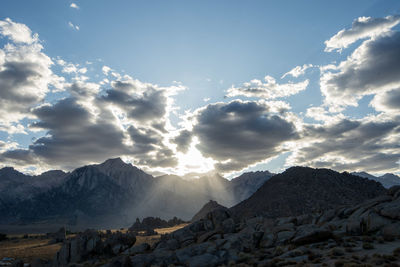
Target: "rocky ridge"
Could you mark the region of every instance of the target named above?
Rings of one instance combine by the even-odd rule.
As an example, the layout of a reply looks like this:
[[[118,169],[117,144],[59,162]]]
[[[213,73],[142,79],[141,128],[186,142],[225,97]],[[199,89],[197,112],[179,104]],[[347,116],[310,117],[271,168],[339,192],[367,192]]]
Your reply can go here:
[[[334,208],[340,205],[355,205],[372,198],[385,194],[386,190],[380,183],[356,176],[345,172],[341,173],[328,169],[317,169],[306,167],[291,167],[284,172],[276,175],[265,182],[252,196],[233,207],[231,209],[238,217],[243,218],[260,215],[266,217],[274,218],[288,216],[295,216]]]

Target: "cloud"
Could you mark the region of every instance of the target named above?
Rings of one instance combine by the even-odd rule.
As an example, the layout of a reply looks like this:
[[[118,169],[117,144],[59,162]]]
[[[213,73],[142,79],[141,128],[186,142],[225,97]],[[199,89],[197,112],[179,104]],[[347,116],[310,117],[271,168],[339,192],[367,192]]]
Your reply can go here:
[[[302,66],[297,66],[288,72],[284,74],[281,78],[282,79],[286,77],[287,76],[291,75],[291,76],[296,78],[300,76],[305,74],[305,71],[314,66],[311,64],[305,64]]]
[[[70,27],[75,30],[79,31],[80,29],[80,27],[79,26],[72,23],[73,22],[68,22],[69,27]]]
[[[11,38],[10,41],[16,42],[6,44],[0,51],[0,114],[0,125],[7,126],[24,118],[31,117],[29,110],[42,101],[48,92],[50,87],[61,89],[63,82],[63,78],[54,74],[51,69],[53,62],[47,55],[42,52],[43,47],[40,43],[37,35],[33,36],[29,28],[22,24],[17,24],[10,29],[16,28],[21,30],[15,33],[10,30],[1,33]],[[9,24],[15,24],[9,19],[5,22],[0,20],[0,25]],[[26,35],[28,32],[30,36]]]
[[[79,6],[75,3],[71,3],[70,6],[70,8],[77,9],[79,9]]]
[[[324,51],[330,52],[336,50],[340,51],[358,40],[368,38],[375,38],[386,34],[391,31],[393,27],[400,23],[400,16],[396,15],[397,16],[389,16],[382,18],[360,17],[353,21],[352,27],[348,30],[344,29],[340,31],[335,35],[325,42],[326,47]]]
[[[400,88],[398,88],[393,90],[380,93],[374,96],[373,101],[372,99],[371,104],[377,111],[381,111],[386,113],[389,115],[396,115],[396,116],[400,115]]]
[[[173,103],[170,103],[170,96],[174,95],[181,90],[184,90],[184,87],[178,85],[165,88],[156,86],[148,83],[143,83],[138,80],[135,80],[128,76],[127,75],[124,79],[111,82],[112,89],[106,91],[106,94],[101,98],[106,102],[112,103],[117,106],[126,113],[128,118],[138,122],[149,122],[153,123],[165,117],[168,112],[168,107]]]
[[[301,133],[301,138],[297,143],[297,148],[287,161],[287,165],[299,165],[317,167],[331,168],[341,171],[362,171],[379,172],[398,171],[399,167],[400,151],[400,122],[389,117],[381,116],[353,120],[346,118],[341,118],[333,119],[324,124],[305,124]]]
[[[13,22],[10,18],[6,18],[5,20],[0,20],[0,35],[8,37],[10,40],[16,43],[21,44],[30,44],[34,43],[38,41],[38,35],[36,34],[32,34],[31,30],[25,25],[23,24]]]
[[[188,152],[188,150],[191,144],[192,140],[192,133],[189,131],[185,129],[185,130],[180,131],[178,135],[172,140],[174,144],[178,145],[177,146],[177,150],[182,152],[184,153]]]
[[[107,66],[103,66],[102,68],[102,72],[106,75],[108,75],[109,72],[113,70],[111,68]]]
[[[278,98],[285,97],[296,94],[306,89],[310,81],[306,80],[298,83],[294,83],[290,82],[285,84],[278,84],[274,78],[270,76],[264,77],[265,83],[260,80],[255,79],[245,83],[240,87],[231,87],[227,92],[228,97],[242,96],[249,97],[258,97],[268,99],[273,99]]]
[[[377,39],[364,41],[346,60],[342,62],[334,69],[322,72],[320,82],[321,90],[325,98],[325,103],[336,108],[347,106],[347,105],[356,106],[359,99],[366,95],[375,94],[400,87],[400,60],[400,32],[393,32]]]
[[[220,103],[210,104],[195,111],[192,115],[193,128],[190,132],[191,136],[197,136],[199,143],[196,147],[206,157],[210,157],[218,162],[215,167],[220,171],[227,172],[236,170],[240,170],[250,165],[267,160],[285,151],[284,143],[297,138],[297,131],[294,122],[290,120],[288,116],[273,113],[267,102],[263,101],[245,101],[236,100],[228,103]],[[189,133],[184,130],[181,135],[176,139],[178,146],[186,149],[188,145]]]

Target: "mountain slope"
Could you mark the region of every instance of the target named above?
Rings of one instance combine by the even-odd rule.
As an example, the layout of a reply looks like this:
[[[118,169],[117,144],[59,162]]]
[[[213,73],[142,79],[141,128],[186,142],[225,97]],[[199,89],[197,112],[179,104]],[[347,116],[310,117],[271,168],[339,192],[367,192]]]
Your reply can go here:
[[[227,208],[219,204],[215,201],[211,200],[205,204],[193,217],[191,220],[191,222],[197,221],[203,218],[210,212],[211,212],[216,209],[223,208],[221,209],[225,209]]]
[[[68,173],[60,171],[50,171],[37,176],[27,176],[11,168],[0,169],[1,189],[8,194],[0,194],[0,224],[41,222],[50,223],[56,222],[72,224],[85,224],[89,227],[94,223],[102,223],[116,227],[125,226],[138,217],[158,216],[167,219],[177,216],[186,220],[190,220],[195,212],[211,199],[217,201],[225,206],[231,206],[248,197],[272,175],[268,172],[258,172],[245,174],[230,181],[213,172],[194,178],[181,177],[173,175],[166,175],[156,178],[133,166],[124,162],[119,158],[106,160],[104,163],[85,166]],[[16,199],[15,195],[21,196]]]
[[[393,186],[400,185],[400,177],[396,175],[389,173],[387,173],[379,177],[369,174],[365,172],[354,172],[352,174],[365,178],[376,181],[382,184],[385,188],[389,188]]]
[[[309,213],[316,210],[323,210],[332,208],[343,205],[357,204],[367,199],[375,197],[386,192],[382,185],[376,182],[346,173],[340,173],[327,169],[315,169],[303,167],[293,167],[280,174],[274,176],[266,182],[248,199],[231,208],[231,209],[238,217],[250,217],[256,215],[263,215],[267,217],[274,217],[291,216]]]
[[[255,193],[267,180],[271,178],[274,174],[267,171],[258,171],[254,172],[250,172],[244,173],[238,177],[231,180],[231,185],[235,200],[242,201],[246,199]]]

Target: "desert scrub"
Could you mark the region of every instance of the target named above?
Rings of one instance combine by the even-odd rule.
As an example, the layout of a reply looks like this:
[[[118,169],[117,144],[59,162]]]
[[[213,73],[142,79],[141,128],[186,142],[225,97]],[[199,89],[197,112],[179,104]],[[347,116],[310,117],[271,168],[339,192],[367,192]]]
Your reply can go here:
[[[369,249],[374,249],[374,248],[373,244],[368,242],[364,242],[362,247],[364,248],[362,249],[371,250]]]
[[[400,247],[398,248],[397,248],[393,251],[393,255],[400,256]]]
[[[343,249],[339,248],[336,247],[336,248],[331,249],[330,251],[330,255],[333,256],[343,256],[345,253]]]
[[[277,246],[274,252],[275,255],[278,256],[282,255],[284,253],[284,249],[282,247],[278,246]]]

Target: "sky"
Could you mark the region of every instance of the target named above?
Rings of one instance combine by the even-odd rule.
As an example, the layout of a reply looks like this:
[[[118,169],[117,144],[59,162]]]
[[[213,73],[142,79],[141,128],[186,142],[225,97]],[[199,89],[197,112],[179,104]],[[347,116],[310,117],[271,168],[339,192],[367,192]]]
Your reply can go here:
[[[2,0],[0,12],[0,166],[13,166],[20,171],[38,173],[51,169],[71,170],[83,165],[101,162],[109,158],[118,157],[153,174],[170,173],[182,175],[186,173],[216,171],[228,177],[247,171],[266,170],[278,172],[295,165],[334,169],[338,171],[366,171],[373,174],[400,173],[400,1],[378,1],[110,1],[100,0],[54,1]]]

